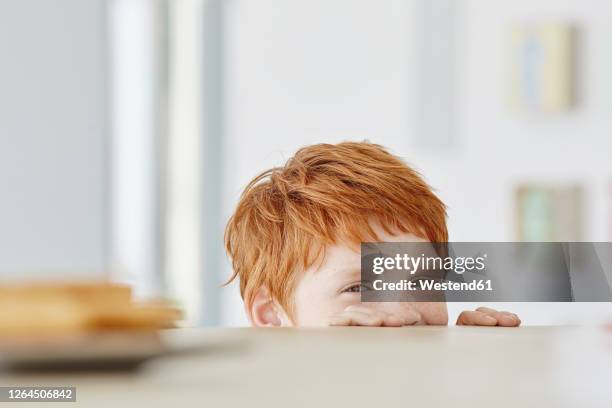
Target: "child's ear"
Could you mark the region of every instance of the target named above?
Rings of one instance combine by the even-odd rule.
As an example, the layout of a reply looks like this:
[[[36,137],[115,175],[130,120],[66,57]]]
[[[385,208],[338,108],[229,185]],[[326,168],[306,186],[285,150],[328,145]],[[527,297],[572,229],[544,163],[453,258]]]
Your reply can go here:
[[[271,296],[267,288],[259,288],[254,295],[251,305],[247,307],[247,313],[253,326],[262,327],[276,327],[286,325],[283,324],[285,320],[284,313]]]

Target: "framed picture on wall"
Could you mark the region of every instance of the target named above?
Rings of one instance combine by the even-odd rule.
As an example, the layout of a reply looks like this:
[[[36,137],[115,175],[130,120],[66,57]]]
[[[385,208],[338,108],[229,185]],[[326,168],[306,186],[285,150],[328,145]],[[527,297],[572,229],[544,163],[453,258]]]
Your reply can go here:
[[[570,24],[560,23],[545,23],[539,24],[519,25],[512,27],[510,35],[510,48],[509,69],[510,73],[509,88],[510,107],[514,110],[532,112],[555,113],[566,111],[576,103],[575,59],[576,27]]]
[[[531,242],[580,241],[582,237],[583,228],[582,205],[583,197],[582,187],[578,185],[557,186],[557,185],[524,184],[517,186],[515,192],[515,197],[517,241]]]

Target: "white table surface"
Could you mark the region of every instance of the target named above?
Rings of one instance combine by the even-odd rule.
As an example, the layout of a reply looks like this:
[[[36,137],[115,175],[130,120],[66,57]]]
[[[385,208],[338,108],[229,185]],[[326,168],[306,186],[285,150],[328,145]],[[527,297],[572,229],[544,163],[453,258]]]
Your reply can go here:
[[[315,407],[324,406],[411,407],[442,406],[463,407],[612,407],[612,333],[601,328],[551,327],[490,328],[464,327],[408,327],[388,328],[270,329],[181,329],[164,332],[164,339],[174,346],[204,345],[199,352],[152,360],[136,372],[48,373],[0,373],[0,385],[77,386],[77,403],[19,403],[15,406],[118,407],[177,407],[187,406],[210,407],[238,406],[247,407],[294,406]]]

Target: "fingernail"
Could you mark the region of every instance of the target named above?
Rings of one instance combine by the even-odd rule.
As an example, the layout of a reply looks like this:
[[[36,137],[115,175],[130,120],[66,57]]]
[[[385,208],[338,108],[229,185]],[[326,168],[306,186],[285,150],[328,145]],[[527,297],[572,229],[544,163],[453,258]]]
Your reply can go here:
[[[483,322],[487,323],[488,324],[497,324],[497,320],[493,317],[487,315],[482,318]]]
[[[520,320],[516,314],[506,311],[504,311],[500,313],[504,314],[503,315],[511,319],[515,322],[517,322]]]
[[[408,316],[404,319],[403,324],[408,325],[413,325],[419,322],[420,320],[420,315],[418,312],[414,311],[412,311],[409,316]]]
[[[403,321],[399,318],[395,316],[390,316],[388,317],[387,318],[387,323],[393,325],[402,325],[403,323]]]

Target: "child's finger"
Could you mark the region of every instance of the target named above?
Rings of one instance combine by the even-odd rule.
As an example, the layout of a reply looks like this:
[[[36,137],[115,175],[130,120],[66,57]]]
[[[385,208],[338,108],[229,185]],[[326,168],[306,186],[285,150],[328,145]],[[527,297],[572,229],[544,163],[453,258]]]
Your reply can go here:
[[[330,325],[335,326],[371,326],[375,327],[383,325],[383,320],[382,316],[371,314],[365,313],[360,311],[350,310],[346,310],[339,314],[332,317],[330,321]]]
[[[495,318],[498,322],[498,326],[511,327],[518,326],[521,322],[517,315],[509,312],[503,311],[498,311],[490,308],[484,307],[480,307],[475,310],[484,313]]]
[[[522,323],[521,322],[520,318],[515,314],[510,312],[504,311],[500,311],[502,312],[499,312],[501,316],[505,316],[501,320],[506,323],[501,325],[511,326],[510,327],[518,326]]]
[[[376,327],[380,326],[397,327],[404,325],[404,321],[393,315],[359,306],[348,306],[344,311],[337,315],[332,317],[330,321],[330,325],[343,326],[347,326],[351,325],[356,326],[372,326]]]
[[[416,309],[412,309],[403,314],[403,325],[414,325],[423,324],[423,322],[420,314]]]
[[[392,327],[400,327],[404,325],[404,321],[397,317],[396,316],[387,314],[383,318],[383,326]]]
[[[508,312],[498,312],[495,316],[497,319],[500,326],[510,327],[514,327],[520,325],[520,319],[516,316]]]
[[[480,326],[494,326],[498,323],[497,319],[490,315],[483,312],[477,311],[463,311],[459,316],[457,320],[457,325]]]
[[[416,310],[412,309],[406,313],[402,312],[401,316],[396,314],[390,313],[386,311],[374,309],[363,305],[350,305],[344,311],[355,311],[370,314],[374,314],[379,316],[384,320],[382,325],[387,326],[393,326],[393,327],[405,325],[415,325],[421,321],[421,316]]]

